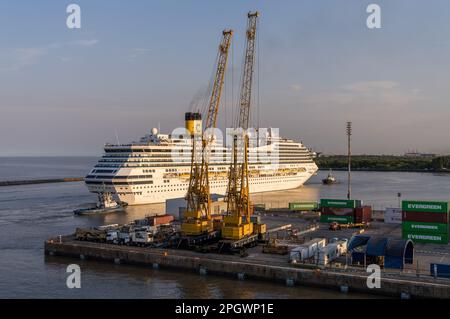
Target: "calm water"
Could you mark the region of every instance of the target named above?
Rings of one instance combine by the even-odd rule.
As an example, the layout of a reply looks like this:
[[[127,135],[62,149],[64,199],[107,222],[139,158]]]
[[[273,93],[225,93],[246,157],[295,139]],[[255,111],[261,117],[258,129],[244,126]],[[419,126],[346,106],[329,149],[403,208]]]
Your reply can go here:
[[[0,298],[204,298],[356,298],[369,296],[357,294],[343,295],[334,291],[297,287],[289,288],[281,284],[253,281],[242,281],[212,276],[202,277],[194,273],[180,273],[164,270],[158,270],[88,261],[76,261],[82,268],[82,289],[71,289],[65,287],[66,266],[76,260],[44,256],[43,247],[44,240],[55,235],[72,233],[75,227],[92,226],[108,223],[121,223],[144,216],[150,212],[163,211],[163,204],[134,207],[128,210],[126,214],[115,214],[99,217],[75,217],[71,210],[94,202],[96,197],[89,193],[82,183],[64,183],[60,184],[31,185],[16,187],[0,187]],[[410,198],[450,199],[450,175],[439,175],[408,173],[354,173],[353,193],[355,198],[360,198],[376,206],[397,205],[397,191]],[[78,176],[84,176],[96,159],[90,158],[0,158],[0,180]],[[328,172],[321,172],[302,188],[284,192],[258,194],[252,199],[256,202],[262,201],[274,206],[281,205],[294,200],[315,200],[321,197],[342,197],[346,195],[346,183],[323,187],[319,182]],[[344,179],[345,175],[336,171],[336,177]]]

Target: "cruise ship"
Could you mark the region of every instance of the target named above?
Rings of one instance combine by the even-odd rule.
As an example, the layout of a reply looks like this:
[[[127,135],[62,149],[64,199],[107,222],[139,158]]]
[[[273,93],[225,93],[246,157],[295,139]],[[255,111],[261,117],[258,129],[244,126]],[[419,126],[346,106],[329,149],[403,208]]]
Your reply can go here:
[[[188,189],[192,156],[192,146],[193,140],[189,135],[169,134],[160,134],[157,129],[153,128],[150,134],[145,135],[140,141],[127,144],[105,144],[103,156],[85,178],[85,182],[90,192],[99,194],[106,193],[111,194],[115,201],[129,205],[160,203],[170,199],[184,197]],[[279,137],[275,130],[270,128],[264,130],[264,138],[256,138],[257,143],[249,146],[249,185],[251,193],[264,192],[291,189],[302,186],[318,169],[313,160],[313,153],[302,144],[293,140]],[[231,148],[215,143],[211,149],[209,163],[210,194],[225,195],[227,187]]]

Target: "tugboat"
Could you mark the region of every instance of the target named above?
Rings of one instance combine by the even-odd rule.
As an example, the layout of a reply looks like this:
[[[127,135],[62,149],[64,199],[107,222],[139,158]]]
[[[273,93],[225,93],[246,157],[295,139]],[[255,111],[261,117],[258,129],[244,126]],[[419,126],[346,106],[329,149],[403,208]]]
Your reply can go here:
[[[322,179],[322,183],[326,185],[334,184],[338,182],[337,181],[336,179],[332,174],[331,168],[326,178],[324,179]]]
[[[89,208],[83,208],[74,210],[74,214],[79,215],[87,215],[102,214],[116,212],[120,212],[124,211],[124,207],[128,205],[125,203],[118,203],[112,199],[112,195],[106,192],[102,192],[98,194],[98,202],[95,207]]]

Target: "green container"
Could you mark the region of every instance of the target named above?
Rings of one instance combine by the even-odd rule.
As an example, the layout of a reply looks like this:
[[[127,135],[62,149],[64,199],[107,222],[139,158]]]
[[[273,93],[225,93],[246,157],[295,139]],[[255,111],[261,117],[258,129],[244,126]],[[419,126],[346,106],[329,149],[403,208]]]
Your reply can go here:
[[[411,239],[413,242],[418,243],[424,243],[443,244],[448,244],[448,234],[428,234],[417,232],[403,232],[403,239]]]
[[[356,201],[354,200],[333,199],[321,199],[320,203],[321,207],[325,207],[342,208],[355,208],[356,206]]]
[[[402,211],[421,212],[441,213],[445,213],[449,212],[448,202],[425,201],[402,201]]]
[[[318,203],[316,202],[291,202],[293,203],[289,203],[289,208],[290,210],[309,211],[314,210],[318,208]]]
[[[448,233],[448,224],[432,223],[417,222],[407,221],[403,221],[402,226],[403,232],[410,233],[418,232],[422,233],[431,234],[439,234]]]
[[[345,216],[327,215],[321,215],[320,222],[325,223],[337,222],[337,223],[341,224],[345,224],[354,223],[354,217],[352,216]]]

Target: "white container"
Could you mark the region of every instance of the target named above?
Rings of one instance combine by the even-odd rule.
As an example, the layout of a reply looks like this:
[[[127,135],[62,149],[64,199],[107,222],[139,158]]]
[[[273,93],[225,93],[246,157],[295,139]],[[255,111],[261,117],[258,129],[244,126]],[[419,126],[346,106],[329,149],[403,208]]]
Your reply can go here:
[[[335,259],[339,256],[338,244],[337,243],[333,243],[319,249],[318,256],[318,261],[319,265],[326,265],[330,262]]]
[[[401,224],[402,222],[402,212],[400,208],[386,208],[384,214],[384,221],[385,223],[394,224]]]
[[[316,238],[292,249],[290,253],[290,261],[302,261],[309,258],[314,257],[316,256],[319,249],[325,246],[326,240],[323,238]]]
[[[329,244],[326,246],[319,249],[318,256],[318,264],[324,266],[338,257],[346,253],[347,249],[348,242],[345,238],[344,240],[339,240]]]

